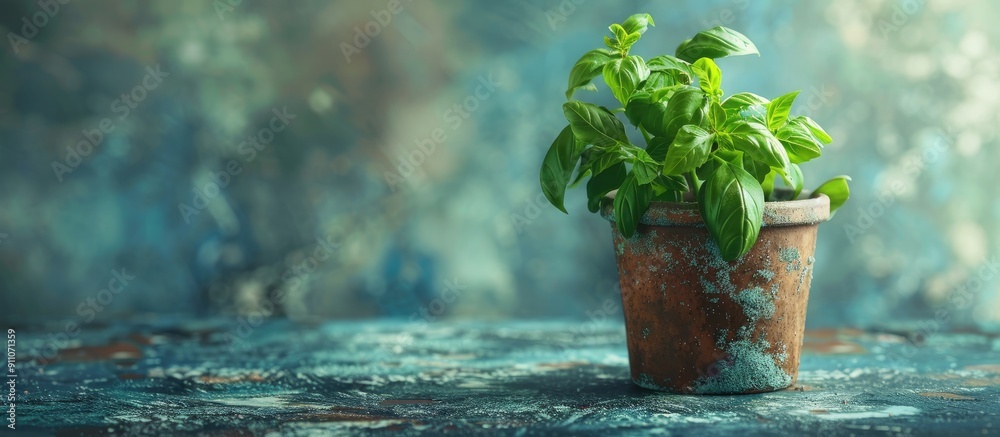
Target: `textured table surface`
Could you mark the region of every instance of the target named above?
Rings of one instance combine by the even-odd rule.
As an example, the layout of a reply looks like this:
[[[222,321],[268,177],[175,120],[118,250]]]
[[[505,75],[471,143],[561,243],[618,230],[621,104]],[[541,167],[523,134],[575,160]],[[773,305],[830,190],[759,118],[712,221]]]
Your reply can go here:
[[[576,435],[623,433],[692,434],[714,432],[760,434],[793,432],[892,435],[909,434],[1000,435],[1000,336],[976,332],[921,335],[904,332],[868,332],[846,329],[808,332],[799,380],[793,389],[758,395],[701,397],[660,394],[633,387],[629,378],[623,326],[585,322],[527,322],[410,324],[391,322],[341,322],[307,326],[279,320],[254,327],[231,320],[212,320],[136,322],[89,328],[65,338],[59,331],[23,328],[16,331],[16,427],[19,432],[68,435],[114,433],[161,435],[187,432],[221,434],[427,433],[540,435],[566,432]]]

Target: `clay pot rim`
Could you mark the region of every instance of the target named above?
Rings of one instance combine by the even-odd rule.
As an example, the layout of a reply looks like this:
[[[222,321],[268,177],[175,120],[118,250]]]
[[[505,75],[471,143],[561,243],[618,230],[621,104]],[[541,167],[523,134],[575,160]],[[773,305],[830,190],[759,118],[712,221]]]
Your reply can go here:
[[[807,198],[794,200],[765,202],[763,221],[765,227],[812,225],[827,221],[830,217],[830,199],[825,195],[821,194],[816,197],[809,197],[811,192],[803,191],[801,195]],[[656,226],[678,226],[705,227],[696,202],[671,202],[653,201],[640,220],[640,224]],[[609,221],[614,222],[613,200],[617,190],[607,194],[601,203],[600,215]]]

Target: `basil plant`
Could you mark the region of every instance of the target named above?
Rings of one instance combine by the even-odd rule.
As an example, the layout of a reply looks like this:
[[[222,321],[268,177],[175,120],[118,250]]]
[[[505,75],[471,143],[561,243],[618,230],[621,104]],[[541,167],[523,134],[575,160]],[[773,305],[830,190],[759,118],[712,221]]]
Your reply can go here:
[[[650,14],[635,14],[620,24],[612,24],[604,47],[584,53],[570,71],[563,112],[569,123],[555,139],[543,160],[540,176],[542,190],[551,204],[565,213],[564,192],[588,177],[586,188],[589,211],[598,213],[602,198],[617,189],[613,204],[617,230],[628,239],[651,202],[697,200],[702,217],[726,260],[735,260],[744,254],[755,244],[762,222],[765,201],[798,199],[803,189],[803,173],[798,165],[821,156],[822,148],[833,140],[813,119],[789,114],[798,90],[770,100],[747,91],[726,96],[721,87],[722,73],[713,60],[728,56],[759,54],[755,45],[743,34],[721,26],[700,32],[677,47],[674,55],[660,55],[647,60],[628,51],[654,23]],[[578,90],[597,91],[593,81],[599,75],[621,106],[615,110],[573,99]],[[849,198],[848,177],[842,175],[821,185],[811,196],[827,195],[831,202],[831,213]],[[621,116],[644,136],[645,148],[629,142]],[[775,191],[776,180],[788,189]]]

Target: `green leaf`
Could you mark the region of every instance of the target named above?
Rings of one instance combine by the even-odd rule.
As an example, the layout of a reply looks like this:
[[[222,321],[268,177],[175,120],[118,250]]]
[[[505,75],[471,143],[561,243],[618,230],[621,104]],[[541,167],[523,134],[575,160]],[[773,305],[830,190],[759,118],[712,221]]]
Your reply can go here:
[[[637,33],[641,35],[646,32],[648,26],[656,26],[651,16],[647,13],[638,13],[640,14],[635,14],[627,18],[622,24],[622,26],[626,32],[630,34]]]
[[[619,188],[614,200],[614,207],[616,227],[623,237],[630,238],[635,232],[641,217],[647,209],[652,199],[652,187],[647,184],[640,184],[636,178],[634,173],[629,173]]]
[[[658,188],[682,193],[688,191],[689,187],[687,180],[684,176],[678,175],[660,175],[653,181],[654,191]]]
[[[693,77],[694,73],[690,63],[669,55],[661,55],[650,59],[648,62],[648,66],[651,71],[665,71],[674,70],[679,71],[685,74],[689,77]]]
[[[590,169],[586,168],[580,167],[578,172],[570,183],[567,188],[576,188],[583,180],[583,179],[591,174]]]
[[[721,71],[714,61],[708,58],[699,58],[692,66],[693,70],[699,81],[699,86],[704,92],[710,96],[714,96],[718,97],[722,95],[721,84],[722,76]]]
[[[687,179],[683,176],[671,175],[659,175],[651,184],[653,195],[653,201],[679,202],[683,200],[683,193],[688,191]]]
[[[822,150],[822,143],[814,136],[802,117],[797,117],[790,120],[778,130],[775,136],[783,145],[789,157],[790,163],[801,163],[806,162],[821,156]]]
[[[649,92],[644,90],[640,90],[633,93],[625,107],[625,116],[632,125],[639,126],[648,109],[652,102],[652,98]]]
[[[663,118],[666,114],[667,106],[667,101],[652,101],[650,96],[647,102],[642,103],[638,103],[636,108],[632,113],[640,117],[640,124],[636,126],[643,129],[648,133],[655,136],[661,134],[663,129]]]
[[[734,148],[732,137],[725,129],[731,128],[728,124],[723,124],[722,129],[716,128],[714,132],[716,135],[715,141],[717,146],[718,146],[716,150],[720,152],[723,151],[735,151],[735,146]],[[725,122],[728,123],[728,120]]]
[[[680,175],[691,171],[702,165],[709,158],[715,135],[695,125],[685,125],[681,129],[670,146],[664,161],[663,173],[669,175]]]
[[[713,159],[709,159],[696,170],[696,174],[700,180],[706,180],[711,177],[716,168],[717,161]]]
[[[771,101],[767,106],[766,120],[768,129],[773,132],[777,132],[785,124],[788,119],[793,102],[800,91],[794,91],[781,96]]]
[[[595,77],[597,77],[603,71],[604,65],[614,59],[610,51],[603,49],[597,49],[588,52],[581,57],[573,67],[569,75],[568,86],[566,93],[567,100],[571,99],[574,92],[578,89],[587,87]],[[596,86],[592,88],[596,91]]]
[[[653,90],[665,88],[679,89],[684,86],[692,83],[692,76],[680,70],[670,69],[672,70],[655,70],[651,68],[650,76],[641,88],[648,90]]]
[[[824,144],[828,144],[833,141],[829,134],[827,134],[823,128],[818,125],[815,121],[808,117],[804,116],[798,116],[792,120],[801,119],[804,124],[808,127],[812,134]]]
[[[647,144],[646,151],[653,159],[659,162],[663,162],[668,152],[671,141],[662,137],[653,137]]]
[[[614,36],[614,39],[619,43],[619,47],[621,46],[620,43],[625,40],[629,33],[624,27],[619,24],[615,23],[609,26],[609,30],[611,31]]]
[[[605,171],[598,172],[589,180],[586,187],[588,199],[588,210],[593,213],[599,212],[600,207],[600,203],[603,197],[611,191],[619,188],[625,180],[627,172],[625,162],[619,161],[604,170]]]
[[[786,177],[790,171],[790,163],[789,158],[782,144],[765,126],[758,123],[740,120],[732,123],[728,126],[729,136],[735,149],[747,153],[755,160],[765,163]]]
[[[671,76],[663,72],[658,72],[650,70],[650,73],[646,81],[641,84],[639,89],[646,91],[651,91],[655,89],[675,84],[675,79]]]
[[[638,56],[629,56],[625,58],[619,58],[605,64],[603,71],[603,76],[605,81],[617,99],[625,106],[642,81],[646,80],[650,72],[642,58]]]
[[[669,94],[690,84],[690,78],[683,73],[677,70],[663,71],[651,71],[646,81],[640,85],[640,88],[651,93],[658,91],[662,93],[670,89]],[[656,99],[657,101],[662,99],[662,96]]]
[[[565,189],[572,175],[573,170],[583,150],[584,145],[575,139],[572,131],[568,125],[562,131],[551,145],[544,158],[540,173],[540,183],[544,194],[551,204],[563,212],[568,213],[564,206]]]
[[[714,172],[720,161],[715,159],[710,159],[695,170],[697,176],[702,180],[708,180]],[[747,154],[733,150],[727,150],[719,148],[714,151],[712,155],[721,158],[721,160],[729,162],[739,162],[737,161]],[[721,133],[716,133],[717,139],[722,135]]]
[[[622,152],[620,145],[602,149],[595,153],[591,160],[590,168],[593,175],[599,174],[603,172],[607,169],[619,163],[626,161],[629,157]]]
[[[710,107],[709,112],[711,123],[711,127],[715,130],[722,130],[723,126],[726,124],[728,117],[726,112],[719,102],[713,101]]]
[[[731,29],[719,26],[700,32],[690,39],[683,42],[677,47],[675,57],[688,62],[693,62],[701,58],[708,58],[715,59],[727,56],[759,54],[755,45],[744,35]]]
[[[591,174],[590,163],[591,158],[597,148],[591,147],[586,149],[581,153],[577,170],[576,175],[570,183],[568,188],[575,188],[587,175]]]
[[[672,140],[683,126],[690,124],[703,127],[708,123],[707,116],[710,100],[700,89],[689,87],[676,91],[667,103],[654,103],[649,106],[646,117],[644,117],[642,125],[650,134]]]
[[[785,183],[793,192],[791,200],[795,200],[803,190],[804,182],[804,177],[799,166],[795,164],[791,164],[789,174],[786,178],[783,174],[782,177]]]
[[[620,48],[620,44],[616,39],[605,36],[604,39],[605,46],[612,50],[613,53],[619,53]]]
[[[678,84],[686,85],[691,84],[694,73],[691,64],[669,55],[660,55],[648,60],[647,65],[651,71],[651,79],[660,75],[665,76],[670,78],[669,82],[665,79],[660,79],[663,83],[656,86],[660,87]]]
[[[765,106],[769,103],[769,100],[756,94],[748,92],[740,92],[730,96],[723,101],[722,106],[727,112],[733,112],[737,113],[747,107],[756,105]]]
[[[758,182],[763,183],[768,175],[772,170],[768,165],[755,160],[748,154],[744,153],[742,159],[742,167],[755,178]]]
[[[742,92],[732,95],[723,101],[721,105],[726,112],[728,119],[736,120],[739,119],[751,119],[762,124],[766,124],[766,111],[769,100],[765,98],[755,94],[747,92]]]
[[[774,191],[775,185],[775,180],[777,176],[777,172],[771,170],[764,179],[764,180],[761,184],[766,199],[770,199]]]
[[[709,179],[701,186],[699,194],[699,207],[703,218],[710,233],[718,244],[722,257],[728,261],[735,260],[749,251],[757,240],[763,217],[764,203],[764,196],[761,186],[754,178],[737,164],[728,162],[719,164]]]
[[[850,190],[847,182],[852,180],[849,176],[838,176],[824,183],[813,192],[811,197],[817,197],[822,194],[830,198],[830,213],[832,217],[836,210],[846,203],[850,196]]]
[[[646,150],[640,149],[635,149],[635,155],[632,161],[633,167],[633,172],[637,180],[641,184],[648,184],[654,180],[659,174],[659,168],[660,164],[649,155]]]
[[[655,182],[651,185],[653,188],[653,196],[652,201],[665,202],[683,202],[683,193],[681,192],[669,190],[663,187],[658,187]]]
[[[596,146],[606,146],[628,142],[624,127],[620,120],[605,108],[591,104],[578,101],[570,101],[563,104],[564,113],[572,128],[574,136],[580,141],[586,144],[592,144]]]
[[[666,103],[670,99],[679,91],[687,89],[687,85],[679,84],[673,85],[650,90],[651,102],[662,102]]]
[[[638,33],[631,33],[621,42],[621,46],[625,49],[629,49],[640,39],[641,35]]]

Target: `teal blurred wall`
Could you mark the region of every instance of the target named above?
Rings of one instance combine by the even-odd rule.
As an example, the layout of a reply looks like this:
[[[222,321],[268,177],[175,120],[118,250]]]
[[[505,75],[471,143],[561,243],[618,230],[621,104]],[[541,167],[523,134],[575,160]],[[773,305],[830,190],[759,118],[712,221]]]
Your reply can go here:
[[[750,36],[763,55],[721,60],[726,92],[749,91],[773,97],[795,89],[804,90],[793,112],[813,116],[836,138],[821,160],[804,165],[808,187],[841,173],[853,176],[853,198],[821,231],[808,323],[813,326],[919,323],[990,324],[1000,321],[1000,291],[996,261],[1000,240],[1000,189],[997,185],[1000,10],[995,2],[930,0],[805,2],[751,0],[674,2],[571,0],[484,2],[412,1],[245,1],[72,2],[4,1],[0,21],[9,44],[0,53],[0,302],[5,317],[62,317],[90,321],[141,313],[283,313],[298,319],[389,316],[428,320],[440,317],[589,317],[619,297],[608,223],[586,211],[583,191],[569,192],[569,217],[546,205],[537,183],[538,166],[552,138],[565,124],[560,110],[568,70],[582,52],[600,46],[607,24],[637,12],[651,12],[657,23],[635,50],[645,56],[672,51],[678,42],[707,27],[723,23]],[[609,95],[579,96],[610,104]]]

